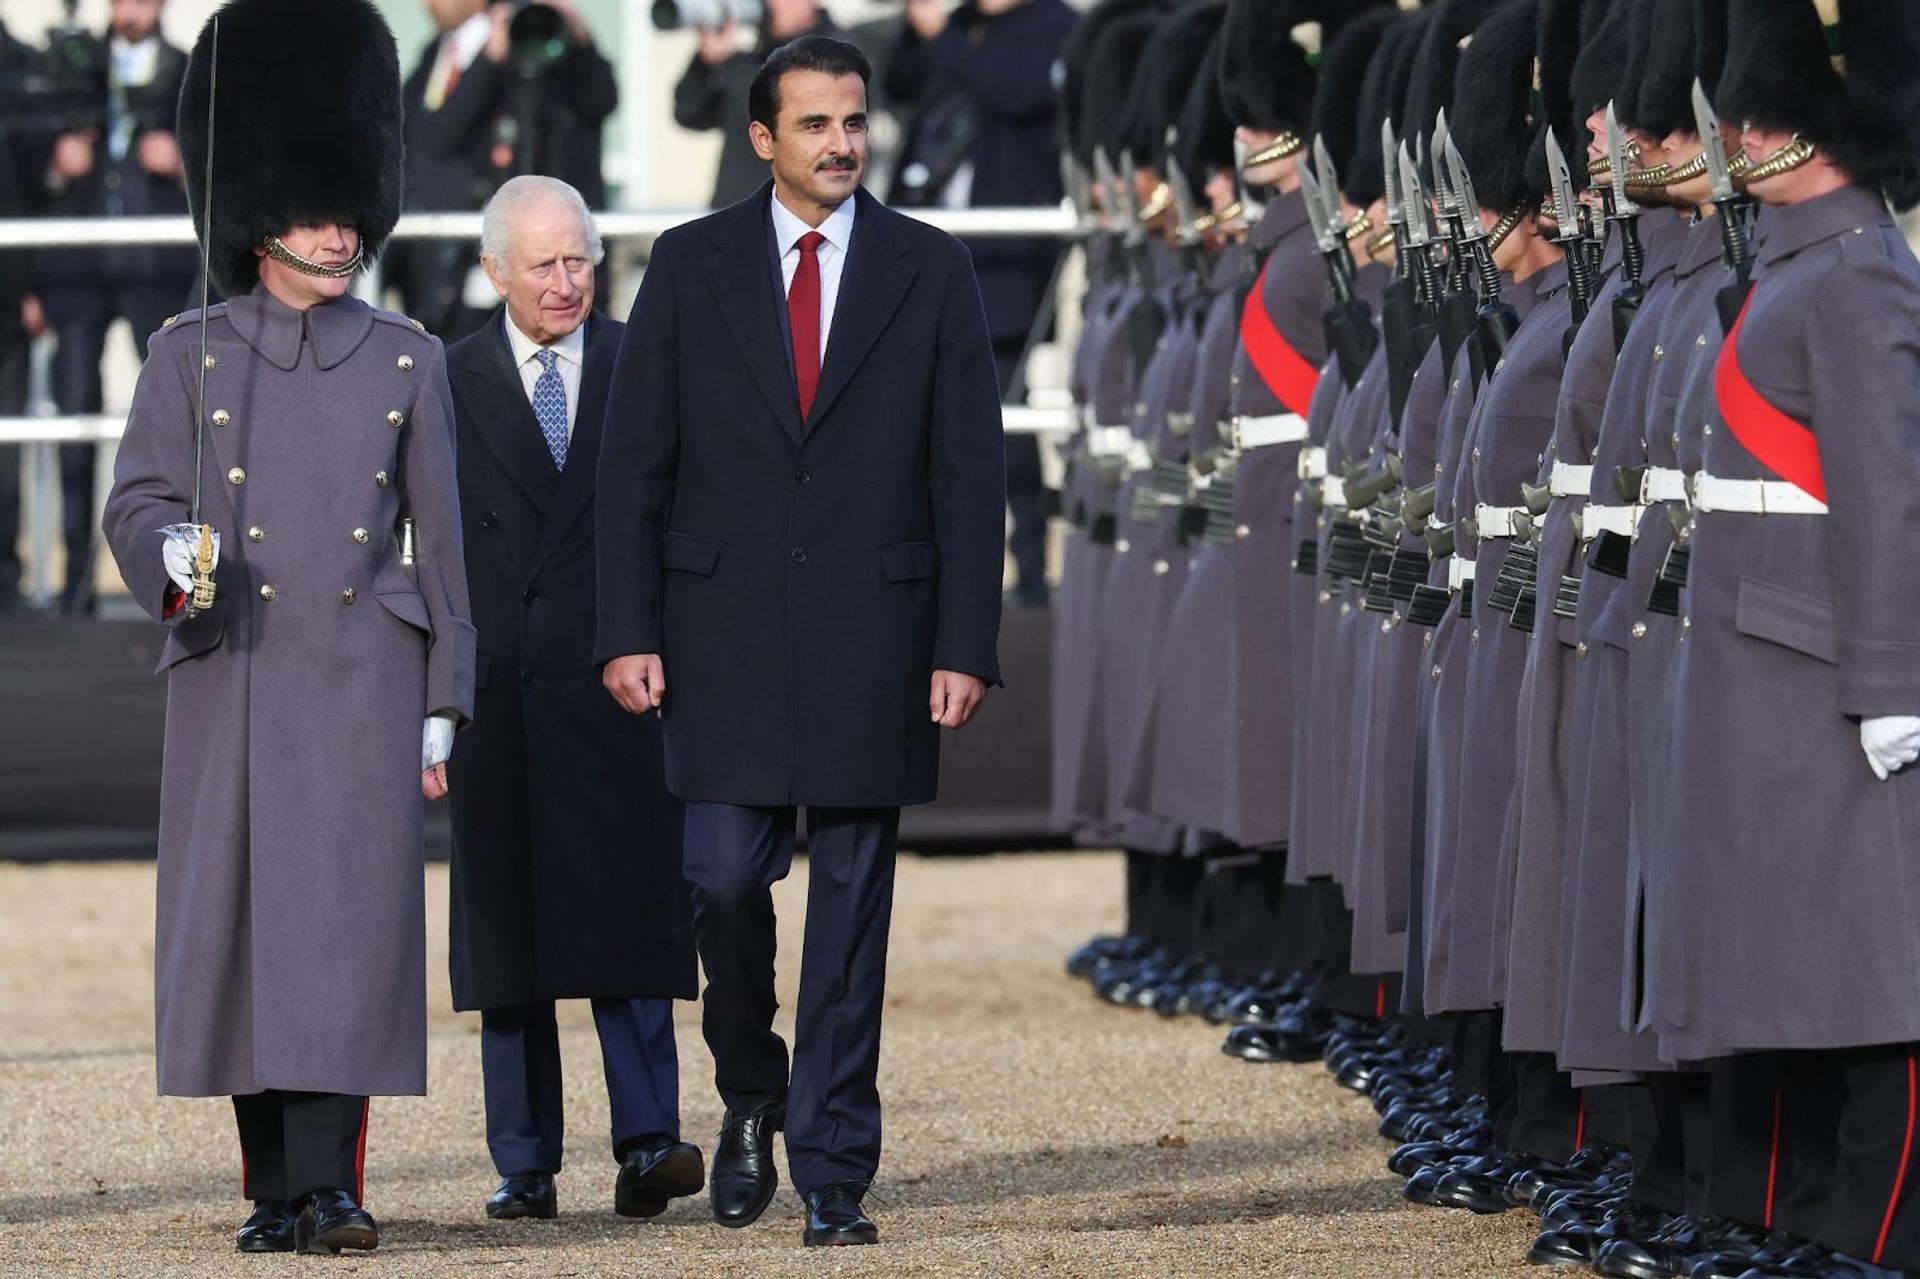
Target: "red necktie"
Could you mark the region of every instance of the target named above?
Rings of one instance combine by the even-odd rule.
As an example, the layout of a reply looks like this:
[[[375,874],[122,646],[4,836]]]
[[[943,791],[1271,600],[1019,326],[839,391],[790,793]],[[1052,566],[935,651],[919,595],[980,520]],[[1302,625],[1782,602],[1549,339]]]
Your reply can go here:
[[[800,414],[803,422],[810,412],[819,383],[821,283],[816,249],[826,240],[819,232],[808,232],[798,240],[799,259],[788,294],[787,302]]]

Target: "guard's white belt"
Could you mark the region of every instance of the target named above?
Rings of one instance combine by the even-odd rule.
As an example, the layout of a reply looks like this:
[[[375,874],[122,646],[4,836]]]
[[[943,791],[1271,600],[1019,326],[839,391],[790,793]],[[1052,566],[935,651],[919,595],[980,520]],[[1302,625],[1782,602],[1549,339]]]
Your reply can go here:
[[[1687,499],[1687,477],[1685,472],[1674,468],[1650,466],[1642,474],[1640,499],[1643,505],[1658,502],[1683,501]]]
[[[1308,425],[1305,419],[1296,413],[1255,417],[1237,416],[1231,421],[1229,437],[1233,448],[1242,452],[1266,446],[1300,441],[1308,438]]]
[[[1448,559],[1447,582],[1449,591],[1457,593],[1475,578],[1475,561],[1457,555]]]
[[[1579,531],[1582,541],[1590,541],[1604,531],[1620,536],[1633,537],[1636,531],[1640,510],[1639,506],[1606,505],[1590,501],[1579,514]]]
[[[1153,470],[1155,463],[1153,453],[1144,441],[1135,440],[1126,451],[1128,469],[1135,473]]]
[[[1593,465],[1576,465],[1556,460],[1552,465],[1549,475],[1550,493],[1552,497],[1587,496],[1591,488]]]
[[[1297,474],[1301,480],[1311,481],[1323,478],[1327,473],[1327,449],[1323,446],[1308,446],[1300,451],[1297,462]]]
[[[1123,425],[1115,426],[1096,426],[1088,427],[1086,434],[1086,448],[1091,457],[1111,457],[1125,455],[1132,446],[1133,436],[1129,427]]]
[[[1703,512],[1727,512],[1763,514],[1822,515],[1828,512],[1828,506],[1798,486],[1784,481],[1719,479],[1702,473],[1694,476],[1691,485],[1691,498],[1694,509]]]
[[[1347,508],[1347,502],[1344,478],[1340,476],[1322,476],[1320,482],[1324,508],[1340,510]]]
[[[1527,508],[1519,506],[1494,506],[1478,503],[1475,508],[1475,524],[1478,538],[1483,539],[1512,538],[1516,532],[1515,521],[1518,516],[1528,514]]]

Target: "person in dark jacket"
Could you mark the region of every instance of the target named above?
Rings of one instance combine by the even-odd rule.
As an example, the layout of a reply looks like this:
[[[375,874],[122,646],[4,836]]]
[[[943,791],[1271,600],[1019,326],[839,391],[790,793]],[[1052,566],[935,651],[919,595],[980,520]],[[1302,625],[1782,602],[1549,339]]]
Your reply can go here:
[[[25,97],[23,83],[37,59],[33,49],[12,37],[0,23],[0,217],[23,217],[33,212],[36,199],[32,169],[32,103]],[[34,257],[26,250],[0,251],[0,416],[18,416],[24,409],[27,383],[29,343],[44,328],[44,314],[37,297],[28,292]],[[19,610],[22,566],[17,551],[20,511],[20,446],[0,444],[0,618]]]
[[[718,210],[756,192],[766,179],[765,163],[755,154],[748,133],[748,90],[762,62],[773,49],[802,36],[835,33],[839,28],[815,0],[770,0],[752,50],[742,50],[734,22],[700,30],[698,51],[674,89],[674,119],[682,128],[699,131],[720,130],[724,136],[710,207]]]
[[[512,29],[515,6],[478,0],[428,0],[427,6],[439,32],[404,83],[403,96],[407,114],[407,208],[439,212],[477,210],[502,181],[522,172],[555,176],[579,189],[591,209],[605,207],[606,189],[601,172],[602,128],[618,105],[618,87],[612,70],[571,0],[542,0],[562,21],[561,51],[550,61],[533,66],[515,46]],[[475,331],[491,316],[494,304],[470,243],[448,240],[407,243],[389,254],[388,275],[397,283],[407,312],[449,342]]]
[[[678,1072],[670,1000],[696,993],[689,901],[680,866],[682,808],[665,790],[659,722],[625,715],[603,692],[590,661],[595,619],[594,479],[608,388],[624,325],[594,313],[594,270],[604,251],[581,194],[556,179],[523,175],[506,183],[484,209],[482,264],[505,303],[504,314],[449,349],[469,589],[479,636],[475,725],[460,737],[448,765],[453,823],[451,961],[454,1006],[480,1010],[488,1143],[501,1183],[486,1205],[490,1218],[553,1217],[562,1150],[562,1092],[555,998],[591,998],[611,1105],[616,1213],[648,1218],[705,1184],[701,1152],[678,1139]]]
[[[186,64],[185,54],[162,38],[159,23],[165,0],[112,0],[98,120],[53,136],[41,172],[45,211],[52,216],[85,217],[176,215],[187,212],[179,148],[173,132],[174,110]],[[40,255],[35,283],[48,323],[59,337],[52,373],[54,399],[63,413],[96,414],[103,410],[101,360],[108,328],[118,319],[126,319],[144,357],[146,342],[167,317],[183,309],[197,272],[192,251],[131,246],[107,250],[75,250]],[[97,450],[92,444],[70,444],[59,447],[66,565],[61,605],[68,613],[91,610],[94,542],[93,504]]]
[[[964,207],[1054,206],[1062,197],[1057,151],[1057,99],[1051,71],[1077,18],[1064,0],[969,0],[950,11],[945,0],[907,0],[905,22],[887,67],[884,87],[891,102],[918,107],[888,199],[894,205]],[[1015,377],[1058,256],[1057,246],[1045,239],[1000,239],[969,242],[982,292],[1003,396],[1013,393]],[[1015,601],[1038,606],[1048,602],[1040,456],[1037,438],[1023,433],[1007,439],[1008,494],[1013,526],[1009,545],[1017,566]]]

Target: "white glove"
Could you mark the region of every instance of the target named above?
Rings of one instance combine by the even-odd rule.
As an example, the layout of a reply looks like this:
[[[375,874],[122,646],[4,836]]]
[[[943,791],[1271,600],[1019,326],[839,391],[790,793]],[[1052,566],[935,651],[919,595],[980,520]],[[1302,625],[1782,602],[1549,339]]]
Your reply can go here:
[[[191,595],[194,564],[198,550],[199,531],[196,525],[183,523],[167,526],[158,531],[163,535],[162,554],[164,568],[171,581],[185,594]],[[214,564],[218,565],[220,548],[220,532],[216,529],[211,532]]]
[[[450,756],[455,729],[455,721],[450,716],[436,715],[425,718],[423,731],[422,754],[422,769],[423,773],[446,761]]]
[[[1888,780],[1890,774],[1920,759],[1920,717],[1906,716],[1888,716],[1861,720],[1860,741],[1869,764],[1879,781]]]

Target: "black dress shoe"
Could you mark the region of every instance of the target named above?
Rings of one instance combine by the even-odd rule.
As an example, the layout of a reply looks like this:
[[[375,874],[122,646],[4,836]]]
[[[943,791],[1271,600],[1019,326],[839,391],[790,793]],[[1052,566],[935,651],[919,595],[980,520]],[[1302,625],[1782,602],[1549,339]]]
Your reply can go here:
[[[245,1253],[285,1253],[294,1251],[296,1214],[289,1202],[280,1200],[256,1200],[254,1210],[236,1233],[236,1249]]]
[[[331,1255],[344,1250],[371,1251],[377,1247],[378,1233],[374,1219],[345,1190],[329,1188],[314,1191],[306,1197],[296,1222],[296,1250],[302,1254]]]
[[[535,1172],[509,1175],[503,1178],[495,1192],[486,1200],[485,1214],[492,1219],[552,1219],[558,1214],[554,1178],[549,1173]]]
[[[761,1216],[772,1199],[779,1182],[773,1159],[773,1138],[784,1125],[784,1103],[777,1103],[744,1113],[727,1112],[714,1151],[709,1189],[712,1214],[718,1224],[732,1228],[748,1226]]]
[[[1088,977],[1103,960],[1121,960],[1142,958],[1152,948],[1145,939],[1128,936],[1100,936],[1092,939],[1070,954],[1066,963],[1067,971],[1075,977]]]
[[[1692,1262],[1717,1254],[1730,1264],[1743,1254],[1750,1259],[1764,1244],[1767,1236],[1760,1229],[1718,1219],[1680,1217],[1668,1229],[1647,1240],[1615,1239],[1602,1246],[1592,1265],[1596,1272],[1612,1279],[1672,1279],[1687,1274]]]
[[[705,1169],[701,1151],[691,1143],[663,1141],[625,1151],[615,1185],[614,1207],[618,1215],[631,1218],[649,1218],[657,1216],[665,1210],[670,1200],[697,1194],[705,1184]]]
[[[876,1244],[878,1240],[878,1230],[862,1211],[861,1198],[865,1190],[864,1182],[831,1182],[807,1193],[805,1198],[809,1218],[802,1238],[807,1247]]]

